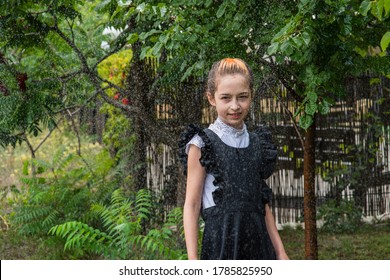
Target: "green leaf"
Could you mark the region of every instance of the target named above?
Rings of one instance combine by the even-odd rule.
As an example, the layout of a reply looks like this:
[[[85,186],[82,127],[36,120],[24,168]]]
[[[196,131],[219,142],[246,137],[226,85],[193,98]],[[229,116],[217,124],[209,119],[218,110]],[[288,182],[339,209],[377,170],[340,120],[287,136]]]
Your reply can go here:
[[[213,2],[213,0],[207,0],[207,2],[206,0],[204,4],[207,9]]]
[[[293,41],[298,48],[300,48],[303,44],[303,39],[298,36],[296,36],[292,38]]]
[[[380,43],[381,45],[382,51],[386,51],[386,49],[387,49],[390,42],[390,31],[388,32],[386,32],[383,36]]]
[[[280,49],[281,52],[285,54],[288,54],[288,50],[292,47],[291,46],[290,40],[286,40],[288,41],[285,41],[281,44]]]
[[[184,74],[181,79],[181,83],[182,82],[188,78],[191,74],[194,68],[194,65],[191,65],[193,66],[187,68],[186,72]]]
[[[141,13],[143,13],[145,11],[146,7],[146,3],[142,3],[138,5],[136,9],[138,11]]]
[[[298,107],[295,112],[293,116],[294,118],[298,116],[302,111],[302,105]]]
[[[219,8],[216,14],[217,18],[218,18],[222,17],[225,12],[226,8],[226,6],[225,1]]]
[[[27,160],[26,159],[23,163],[23,165],[22,174],[26,176],[29,174],[29,168],[28,170],[29,165],[29,161]]]
[[[317,110],[317,104],[314,102],[308,102],[310,103],[306,103],[305,108],[305,112],[308,116],[309,115],[313,116]]]
[[[162,34],[159,36],[159,41],[163,44],[165,45],[169,39],[170,35],[170,34],[166,32]]]
[[[307,45],[309,45],[309,44],[311,40],[310,34],[307,32],[303,32],[302,34],[302,38],[303,42]]]
[[[139,35],[138,37],[138,33],[133,33],[129,35],[127,39],[128,40],[128,44],[133,44],[138,41]]]
[[[355,46],[354,51],[360,55],[360,56],[365,57],[367,56],[367,51],[368,50],[364,49],[358,47],[356,47]]]
[[[330,111],[330,103],[325,100],[322,101],[322,102],[318,104],[318,110],[320,114],[324,115],[329,113]]]
[[[267,51],[268,55],[271,55],[276,53],[279,47],[279,43],[278,42],[274,42],[268,47]]]
[[[306,115],[306,114],[304,115],[300,118],[299,123],[300,127],[301,127],[306,130],[307,129],[313,124],[313,117],[310,115]]]
[[[379,78],[371,78],[370,81],[370,85],[377,85],[381,84],[381,79]]]
[[[145,46],[147,47],[143,47],[140,55],[140,59],[144,59],[150,52],[151,48],[150,46]]]
[[[371,3],[373,3],[373,5],[371,11],[371,12],[375,17],[381,21],[382,21],[382,16],[384,9],[384,3],[381,1],[376,1]]]
[[[386,0],[384,0],[385,15],[386,16],[388,16],[390,12],[390,1]]]
[[[159,57],[160,53],[162,46],[163,46],[161,42],[157,42],[154,46],[152,50],[152,55],[157,57],[158,55]]]
[[[313,91],[309,91],[307,94],[308,99],[310,103],[314,103],[316,102],[318,98],[317,93]]]
[[[371,9],[372,3],[370,0],[366,0],[362,2],[359,9],[360,14],[364,15],[362,16],[367,16],[368,11]]]

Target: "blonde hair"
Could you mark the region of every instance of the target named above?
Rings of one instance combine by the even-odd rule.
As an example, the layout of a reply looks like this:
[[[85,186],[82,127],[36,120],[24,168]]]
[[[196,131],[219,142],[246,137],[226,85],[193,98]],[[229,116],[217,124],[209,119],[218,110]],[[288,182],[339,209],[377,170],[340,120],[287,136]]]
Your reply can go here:
[[[240,74],[244,76],[247,80],[249,88],[252,93],[253,89],[253,74],[250,68],[247,63],[242,60],[238,58],[225,58],[219,61],[218,61],[213,64],[208,76],[207,85],[207,91],[213,95],[217,89],[217,79],[222,76],[227,75]]]

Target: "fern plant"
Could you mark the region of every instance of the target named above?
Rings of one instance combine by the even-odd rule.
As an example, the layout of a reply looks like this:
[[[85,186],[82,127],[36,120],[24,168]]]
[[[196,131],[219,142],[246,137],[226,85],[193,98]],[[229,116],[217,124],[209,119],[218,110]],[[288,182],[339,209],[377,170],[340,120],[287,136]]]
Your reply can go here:
[[[92,203],[101,200],[101,193],[110,192],[117,187],[115,180],[107,180],[108,175],[105,171],[100,172],[96,165],[107,165],[111,167],[109,156],[101,156],[105,153],[98,153],[98,161],[92,157],[88,159],[91,165],[87,169],[85,162],[81,158],[66,152],[66,149],[60,148],[53,156],[51,161],[35,160],[34,162],[35,166],[39,172],[35,177],[28,177],[28,164],[25,165],[23,172],[26,177],[21,179],[23,183],[23,190],[19,196],[13,201],[13,210],[12,221],[13,225],[17,226],[20,234],[31,234],[45,236],[50,228],[57,224],[76,219],[84,221],[88,221],[92,219],[89,210]]]
[[[133,244],[143,249],[144,254],[143,259],[185,259],[186,255],[183,249],[184,247],[184,243],[183,214],[182,209],[178,207],[173,209],[168,213],[166,221],[161,228],[152,229],[145,235],[139,235],[132,239]]]
[[[109,205],[97,204],[92,205],[91,211],[98,214],[103,229],[99,230],[84,223],[74,221],[55,226],[50,229],[49,233],[60,237],[66,239],[64,249],[82,251],[97,254],[106,259],[181,259],[185,257],[183,245],[182,211],[178,208],[173,209],[168,215],[167,221],[161,226],[151,227],[152,216],[155,211],[155,205],[153,202],[153,196],[150,190],[142,189],[135,194],[135,199],[128,195],[121,189],[117,189],[112,194],[111,200]]]

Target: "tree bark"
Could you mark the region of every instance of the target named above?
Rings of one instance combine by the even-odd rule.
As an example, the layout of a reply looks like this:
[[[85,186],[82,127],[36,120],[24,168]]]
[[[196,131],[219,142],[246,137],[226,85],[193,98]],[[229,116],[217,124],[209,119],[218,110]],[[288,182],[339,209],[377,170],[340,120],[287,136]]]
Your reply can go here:
[[[315,121],[307,130],[305,133],[304,148],[304,214],[305,236],[305,258],[310,260],[311,259],[318,259],[317,231],[316,222],[316,206],[315,183]]]
[[[134,162],[131,164],[135,165],[133,173],[134,179],[134,188],[136,192],[141,189],[147,187],[147,165],[146,160],[147,154],[146,156],[147,142],[146,140],[144,126],[142,122],[139,118],[135,118],[133,125],[134,125],[134,131],[136,136],[134,148]]]

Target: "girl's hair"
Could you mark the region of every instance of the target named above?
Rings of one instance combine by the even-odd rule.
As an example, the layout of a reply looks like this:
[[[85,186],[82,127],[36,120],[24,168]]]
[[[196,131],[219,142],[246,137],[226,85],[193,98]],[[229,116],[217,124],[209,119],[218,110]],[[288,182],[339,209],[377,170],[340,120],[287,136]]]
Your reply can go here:
[[[213,64],[208,76],[207,85],[207,91],[214,95],[217,88],[217,79],[222,76],[226,75],[239,74],[243,75],[247,80],[250,90],[253,91],[253,75],[252,71],[246,62],[238,58],[225,58],[219,61],[218,61]]]

